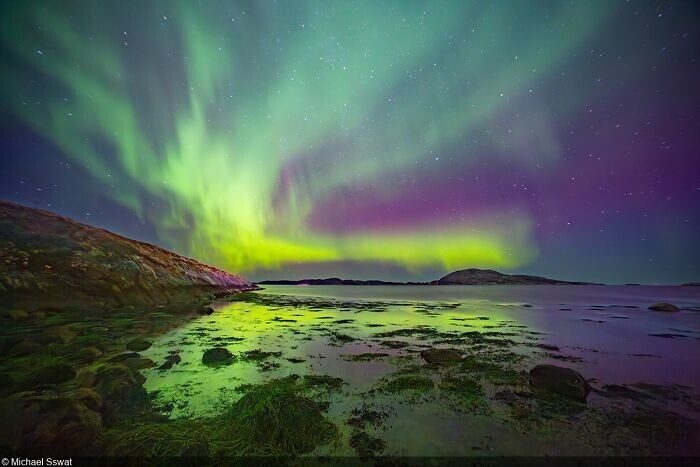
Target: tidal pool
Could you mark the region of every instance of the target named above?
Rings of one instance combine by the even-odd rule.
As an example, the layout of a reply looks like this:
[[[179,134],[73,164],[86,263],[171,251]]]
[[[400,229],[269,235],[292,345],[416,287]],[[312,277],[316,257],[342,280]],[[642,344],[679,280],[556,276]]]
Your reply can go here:
[[[340,434],[334,441],[314,448],[312,455],[475,455],[678,454],[697,453],[700,394],[700,297],[696,288],[553,286],[391,286],[269,286],[265,290],[237,295],[215,304],[215,311],[161,336],[143,355],[156,362],[156,367],[144,371],[146,387],[157,410],[173,420],[217,417],[258,384],[301,380]],[[528,385],[528,369],[545,362],[578,370],[593,388],[585,405],[534,393]],[[460,361],[441,365],[427,363],[420,353],[428,348],[451,348],[463,356]],[[234,356],[227,363],[208,367],[201,361],[205,350],[219,347],[228,349]],[[676,313],[657,313],[646,309],[651,303],[671,300],[683,309]],[[180,361],[167,369],[159,367],[169,355],[178,355]]]

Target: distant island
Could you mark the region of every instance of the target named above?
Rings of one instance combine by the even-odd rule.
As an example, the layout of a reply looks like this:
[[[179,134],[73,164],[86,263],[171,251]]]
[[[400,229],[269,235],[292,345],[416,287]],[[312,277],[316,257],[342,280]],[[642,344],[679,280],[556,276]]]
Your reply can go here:
[[[602,285],[588,282],[574,282],[529,275],[509,275],[494,270],[470,268],[453,272],[439,279],[428,282],[397,282],[377,280],[358,280],[334,278],[318,279],[284,280],[267,280],[256,283],[260,285],[384,285]]]
[[[472,268],[453,272],[443,277],[436,281],[439,285],[602,285],[588,282],[576,282],[553,279],[537,276],[517,274],[513,275],[506,274],[493,270],[487,270]]]

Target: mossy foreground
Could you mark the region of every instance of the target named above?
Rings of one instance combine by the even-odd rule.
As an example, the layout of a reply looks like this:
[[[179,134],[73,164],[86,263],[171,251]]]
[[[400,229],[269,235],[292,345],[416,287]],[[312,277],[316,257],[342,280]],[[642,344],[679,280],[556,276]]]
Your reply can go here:
[[[576,349],[517,319],[524,307],[477,303],[357,300],[248,293],[217,302],[211,312],[200,302],[165,308],[123,308],[101,313],[78,308],[46,310],[24,317],[2,315],[5,333],[0,340],[5,358],[0,363],[2,386],[0,437],[1,451],[25,454],[45,453],[144,456],[358,456],[363,458],[398,455],[656,455],[699,454],[700,399],[695,388],[676,384],[598,381],[586,372],[596,367],[581,365],[588,359],[598,361],[609,356],[595,349]],[[588,378],[577,381],[584,397],[571,398],[553,378],[570,372],[549,371],[533,379],[532,369],[544,363],[570,367]]]
[[[109,448],[110,454],[123,455],[179,456],[186,455],[209,456],[283,456],[307,454],[320,445],[330,442],[338,436],[337,428],[323,416],[322,405],[303,394],[314,387],[315,383],[293,378],[287,378],[244,388],[245,393],[228,411],[217,417],[198,420],[179,420],[148,424],[124,431],[114,430],[110,435]]]

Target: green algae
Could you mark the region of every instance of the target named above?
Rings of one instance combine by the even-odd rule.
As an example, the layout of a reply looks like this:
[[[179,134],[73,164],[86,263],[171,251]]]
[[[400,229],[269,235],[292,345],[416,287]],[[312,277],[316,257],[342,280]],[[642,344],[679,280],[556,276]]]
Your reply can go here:
[[[388,379],[381,387],[381,389],[387,392],[394,393],[406,391],[414,391],[425,392],[433,389],[434,383],[432,379],[418,375],[401,375],[396,377]]]

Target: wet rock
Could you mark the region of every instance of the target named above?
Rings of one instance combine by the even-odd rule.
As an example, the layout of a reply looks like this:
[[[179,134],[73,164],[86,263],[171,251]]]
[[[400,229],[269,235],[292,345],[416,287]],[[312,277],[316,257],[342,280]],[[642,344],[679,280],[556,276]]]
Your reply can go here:
[[[203,306],[198,312],[198,314],[205,315],[209,315],[213,314],[215,310],[210,306]]]
[[[116,355],[108,359],[107,361],[111,363],[117,363],[122,362],[125,360],[135,358],[139,358],[141,357],[140,353],[128,351],[130,352],[123,352]]]
[[[530,385],[537,389],[557,394],[564,397],[581,401],[585,401],[590,389],[586,381],[581,374],[571,369],[552,365],[545,364],[536,366],[530,370]]]
[[[88,388],[79,388],[74,394],[75,398],[77,399],[91,410],[98,411],[102,408],[103,403],[102,398],[94,389]]]
[[[41,451],[46,450],[60,450],[60,452],[74,453],[90,446],[101,432],[102,422],[100,414],[76,398],[31,392],[17,394],[12,400],[12,408],[13,418],[16,424],[18,436],[13,440],[16,449],[23,450]]]
[[[102,355],[102,351],[95,347],[86,347],[79,351],[77,355],[77,359],[83,362],[93,362]]]
[[[40,369],[34,374],[31,380],[34,385],[55,384],[60,384],[76,377],[76,372],[71,366],[64,364],[59,364],[55,365],[47,366]]]
[[[144,351],[151,347],[152,343],[144,339],[140,338],[136,338],[127,343],[126,348],[131,351],[139,352]]]
[[[462,358],[461,354],[457,350],[453,349],[446,349],[433,348],[422,351],[420,354],[423,359],[428,363],[433,364],[447,364],[461,360]]]
[[[668,303],[660,302],[649,306],[649,309],[653,311],[668,312],[675,312],[680,311],[678,307],[672,304]]]
[[[144,369],[153,367],[154,363],[152,359],[140,357],[142,358],[130,358],[123,361],[121,363],[126,366],[130,369],[136,371]]]
[[[216,347],[205,351],[202,358],[202,362],[206,365],[214,365],[219,364],[230,363],[233,358],[233,356],[229,350],[225,348],[221,347]]]
[[[96,372],[94,369],[86,367],[79,370],[76,377],[76,381],[79,387],[91,387],[95,385],[96,381]]]
[[[113,422],[122,406],[134,403],[147,398],[146,392],[142,386],[145,379],[141,374],[131,370],[126,366],[122,364],[112,364],[101,367],[97,372],[95,390],[103,399],[103,408],[102,413],[106,417],[108,422]]]

